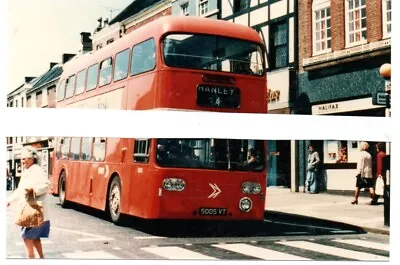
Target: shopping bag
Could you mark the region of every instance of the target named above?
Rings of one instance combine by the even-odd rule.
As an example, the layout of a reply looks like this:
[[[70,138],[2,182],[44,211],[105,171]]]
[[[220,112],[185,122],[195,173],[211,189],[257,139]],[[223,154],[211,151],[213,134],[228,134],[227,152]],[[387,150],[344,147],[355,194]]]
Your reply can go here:
[[[382,178],[383,177],[378,177],[376,180],[375,190],[375,194],[378,195],[383,195],[384,193],[384,182]]]
[[[18,226],[31,228],[32,227],[36,227],[41,225],[44,221],[43,210],[43,206],[38,204],[38,203],[34,194],[29,194],[31,195],[26,195],[26,200],[21,212],[17,217],[15,222]]]

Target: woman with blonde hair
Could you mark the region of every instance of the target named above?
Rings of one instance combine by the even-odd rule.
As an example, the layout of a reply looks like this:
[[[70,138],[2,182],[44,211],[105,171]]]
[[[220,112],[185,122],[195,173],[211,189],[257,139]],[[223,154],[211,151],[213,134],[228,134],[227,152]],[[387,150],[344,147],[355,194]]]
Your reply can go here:
[[[354,204],[358,204],[358,199],[361,187],[362,188],[369,188],[370,196],[372,200],[374,199],[374,184],[372,172],[372,159],[371,154],[367,151],[369,148],[369,144],[366,142],[361,142],[361,152],[360,159],[357,164],[357,169],[355,195],[354,200],[350,203]],[[370,203],[373,204],[373,201]]]
[[[44,258],[42,246],[40,238],[45,238],[49,237],[50,227],[50,222],[47,215],[47,195],[50,184],[48,177],[43,170],[38,164],[38,156],[36,150],[31,147],[25,147],[21,154],[21,159],[24,169],[18,188],[11,194],[7,201],[7,208],[12,203],[16,203],[16,206],[22,206],[17,208],[16,209],[16,214],[21,213],[23,205],[25,205],[27,196],[34,196],[38,205],[42,206],[42,209],[44,222],[37,227],[21,227],[21,235],[24,241],[26,251],[28,258],[35,258],[34,249],[37,251],[40,258]]]

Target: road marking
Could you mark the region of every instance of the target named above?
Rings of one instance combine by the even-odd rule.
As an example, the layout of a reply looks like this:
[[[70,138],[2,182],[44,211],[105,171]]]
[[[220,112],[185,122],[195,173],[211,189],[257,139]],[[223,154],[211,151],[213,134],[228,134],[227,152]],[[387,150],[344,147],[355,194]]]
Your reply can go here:
[[[184,259],[192,259],[211,260],[219,260],[216,258],[208,256],[192,251],[182,248],[174,246],[170,246],[172,247],[149,247],[141,248],[141,250],[169,259],[177,259],[181,260]]]
[[[281,224],[295,226],[301,227],[316,228],[330,230],[339,230],[341,229],[327,227],[315,226],[309,225],[305,225],[290,223],[284,222],[270,221],[266,219],[264,219],[264,222],[267,222],[277,224]]]
[[[389,244],[379,243],[368,241],[356,239],[336,239],[331,241],[342,243],[354,245],[363,247],[381,250],[390,251],[390,249]]]
[[[275,243],[280,244],[298,248],[310,250],[316,252],[337,256],[351,259],[362,260],[389,260],[389,258],[387,257],[372,254],[356,251],[349,250],[335,247],[328,246],[320,244],[304,241],[289,241],[285,242],[277,242]]]
[[[41,239],[42,246],[43,245],[53,244],[54,242],[50,240],[47,240]],[[16,247],[17,246],[21,246],[24,245],[24,242],[18,241],[19,242],[15,242]]]
[[[112,248],[115,250],[121,250],[123,248],[117,247]]]
[[[111,241],[115,239],[113,238],[109,238],[103,237],[105,238],[81,238],[76,241],[80,242],[84,242],[99,241]]]
[[[153,236],[135,236],[137,237],[133,237],[133,238],[138,240],[151,239],[163,239],[167,237]]]
[[[18,255],[11,255],[6,257],[8,258],[6,259],[20,259],[25,258],[25,257]]]
[[[285,253],[268,249],[263,248],[245,244],[241,243],[236,243],[238,244],[230,244],[222,245],[216,244],[211,246],[215,247],[220,248],[238,253],[258,258],[265,260],[311,260],[306,258]]]
[[[73,234],[81,235],[89,237],[90,238],[84,238],[78,239],[79,242],[83,242],[98,241],[109,241],[114,240],[114,238],[110,238],[99,235],[94,234],[80,231],[72,230],[63,228],[55,227],[50,228],[53,230],[57,230],[63,232],[65,232]]]
[[[90,251],[86,252],[78,252],[62,253],[63,256],[67,258],[74,259],[116,259],[120,259],[120,258],[116,256],[106,252],[102,251]]]

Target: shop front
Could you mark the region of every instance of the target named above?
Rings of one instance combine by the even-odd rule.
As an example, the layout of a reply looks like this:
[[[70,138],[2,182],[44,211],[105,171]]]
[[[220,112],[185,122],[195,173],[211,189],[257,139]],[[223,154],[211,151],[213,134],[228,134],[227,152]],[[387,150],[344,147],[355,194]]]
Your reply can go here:
[[[360,158],[360,144],[362,140],[354,141],[336,139],[336,140],[313,141],[313,142],[320,154],[322,165],[320,174],[321,186],[322,190],[335,191],[354,191],[357,172],[356,173],[357,163]],[[385,117],[385,107],[372,105],[372,97],[359,99],[333,102],[322,104],[312,106],[312,115],[319,115],[364,116]],[[370,147],[368,150],[372,157],[374,171],[376,152],[376,146],[377,142],[367,141]],[[373,123],[364,129],[368,130],[374,127]]]
[[[270,187],[280,187],[291,188],[291,141],[289,140],[269,140],[267,143],[267,185]],[[288,69],[283,69],[268,73],[268,114],[286,114],[290,115],[292,110],[290,103],[291,95],[295,88],[291,89],[295,77],[294,72]],[[274,125],[269,128],[273,129]]]

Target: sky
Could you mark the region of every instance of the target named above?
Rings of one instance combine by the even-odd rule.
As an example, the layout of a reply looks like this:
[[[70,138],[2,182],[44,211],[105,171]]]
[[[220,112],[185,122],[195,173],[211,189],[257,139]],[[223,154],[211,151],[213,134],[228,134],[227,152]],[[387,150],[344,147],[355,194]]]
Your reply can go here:
[[[9,71],[8,76],[7,92],[13,90],[23,83],[25,76],[39,76],[48,70],[50,66],[50,62],[61,62],[62,53],[70,53],[77,54],[81,49],[80,32],[88,32],[92,33],[98,24],[97,19],[100,17],[107,18],[114,17],[134,0],[23,0],[8,0],[8,42],[7,53],[8,57],[7,68]]]

